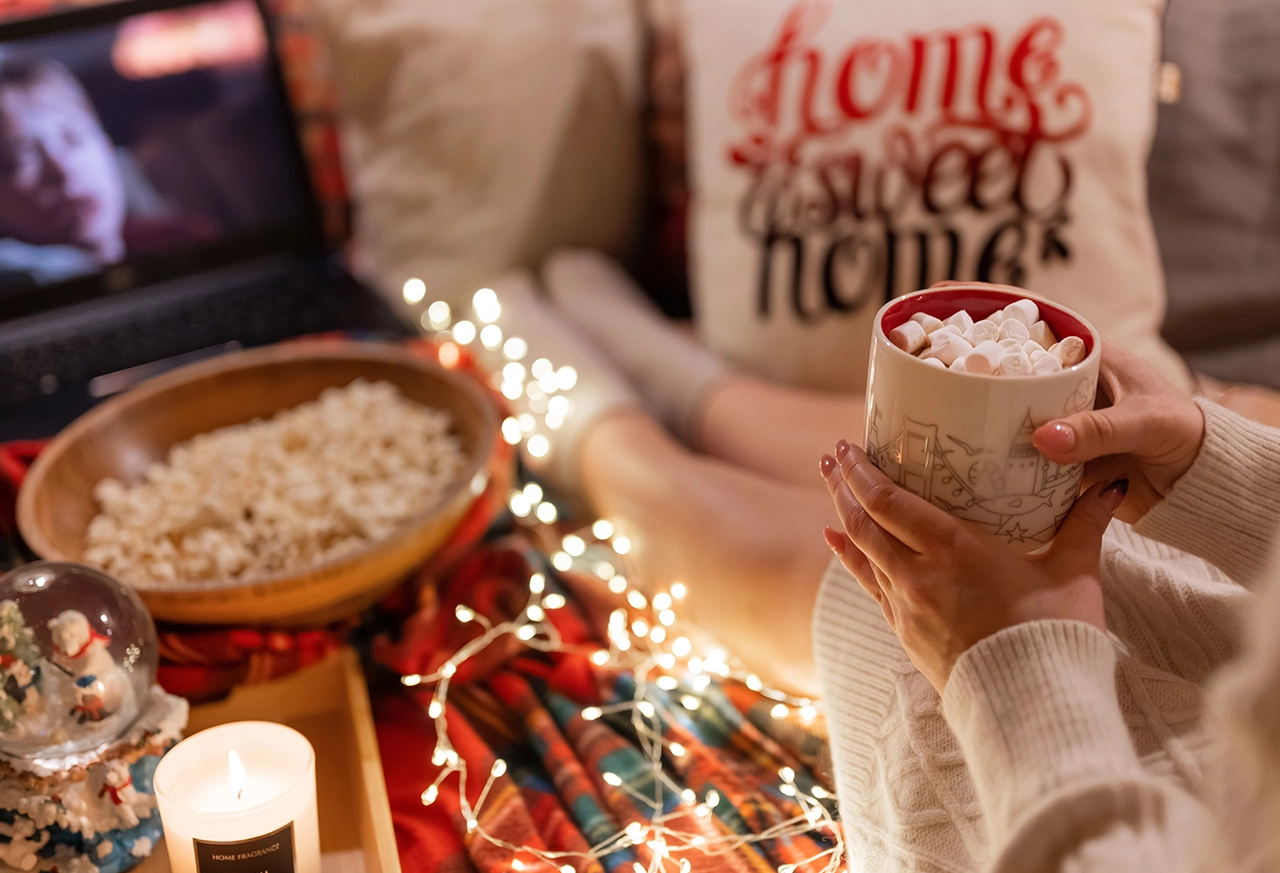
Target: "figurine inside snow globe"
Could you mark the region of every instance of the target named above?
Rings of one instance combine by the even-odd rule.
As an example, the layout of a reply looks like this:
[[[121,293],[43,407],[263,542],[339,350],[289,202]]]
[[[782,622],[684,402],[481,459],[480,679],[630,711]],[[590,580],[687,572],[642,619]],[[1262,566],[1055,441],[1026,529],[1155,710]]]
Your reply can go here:
[[[157,667],[156,631],[149,614],[135,592],[109,577],[86,566],[45,562],[23,566],[0,579],[0,753],[17,758],[49,760],[99,749],[126,734],[146,706]]]

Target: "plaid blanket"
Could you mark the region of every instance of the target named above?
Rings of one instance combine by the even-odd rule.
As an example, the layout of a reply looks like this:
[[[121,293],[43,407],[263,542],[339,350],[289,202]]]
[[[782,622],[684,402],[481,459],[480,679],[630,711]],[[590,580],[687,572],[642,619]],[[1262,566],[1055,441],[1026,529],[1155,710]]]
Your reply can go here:
[[[479,831],[512,845],[581,855],[633,823],[645,825],[661,814],[667,827],[720,842],[716,854],[684,854],[698,873],[761,873],[796,864],[800,873],[823,870],[830,859],[802,864],[832,847],[827,836],[814,832],[768,840],[735,841],[735,837],[759,835],[804,813],[778,775],[784,767],[796,771],[794,785],[809,795],[816,784],[830,790],[823,725],[770,716],[774,702],[730,680],[666,691],[647,685],[644,698],[656,703],[656,718],[643,726],[633,709],[587,721],[582,708],[626,703],[636,698],[636,676],[597,668],[582,652],[602,644],[608,614],[623,603],[595,579],[555,572],[548,564],[533,532],[515,526],[505,508],[512,483],[512,448],[498,440],[489,489],[477,500],[445,546],[401,589],[358,621],[305,631],[160,625],[162,685],[196,701],[219,696],[235,685],[271,679],[317,660],[349,640],[368,650],[376,725],[402,865],[410,873],[509,871],[518,855],[480,836]],[[470,832],[460,810],[458,778],[445,779],[434,804],[423,805],[421,794],[441,770],[431,761],[438,737],[427,711],[432,689],[404,689],[399,675],[433,672],[481,631],[474,622],[463,625],[454,614],[461,603],[493,622],[508,621],[526,609],[529,575],[537,570],[568,603],[547,614],[569,652],[538,653],[507,636],[457,667],[445,713],[451,744],[468,766],[467,798],[473,806],[496,759],[508,763],[477,813],[480,829]],[[0,568],[31,558],[13,528],[13,498],[42,443],[0,444]],[[634,873],[636,863],[648,870],[653,852],[644,844],[615,849],[597,861],[566,856],[577,873]],[[713,791],[721,800],[703,817],[681,796],[688,790],[701,799]],[[665,750],[681,746],[683,754],[660,753],[661,767],[653,766],[651,732],[660,736]],[[677,701],[690,692],[702,702],[692,712]],[[409,343],[418,354],[433,355],[436,349],[424,341]],[[617,786],[603,779],[606,773],[620,777]]]

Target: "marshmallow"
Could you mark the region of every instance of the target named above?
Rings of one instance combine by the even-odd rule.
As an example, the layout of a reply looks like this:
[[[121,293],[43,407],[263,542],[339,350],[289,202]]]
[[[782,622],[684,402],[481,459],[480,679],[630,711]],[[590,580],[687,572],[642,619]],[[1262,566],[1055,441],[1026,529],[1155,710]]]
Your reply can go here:
[[[1033,375],[1033,366],[1028,356],[1020,350],[1015,352],[1006,354],[997,368],[997,375],[1004,376],[1020,377]]]
[[[1006,306],[1003,310],[1005,319],[1015,319],[1021,322],[1024,326],[1029,328],[1040,319],[1039,309],[1035,302],[1028,299],[1021,299]]]
[[[960,310],[951,316],[943,320],[944,325],[949,325],[957,327],[962,334],[968,330],[974,323],[968,312],[964,310]]]
[[[1029,353],[1029,358],[1033,364],[1047,357],[1054,357],[1051,352],[1041,349],[1039,350],[1034,350]]]
[[[999,339],[1014,339],[1020,343],[1030,340],[1029,328],[1017,319],[1009,318],[1000,327]]]
[[[1034,323],[1030,329],[1030,338],[1041,346],[1042,348],[1047,349],[1052,345],[1057,342],[1057,338],[1047,324],[1042,320]]]
[[[1021,345],[1022,350],[1026,355],[1031,356],[1036,351],[1046,352],[1047,348],[1042,346],[1032,338]]]
[[[1005,339],[997,341],[1001,348],[1005,350],[1006,354],[1017,353],[1025,355],[1030,353],[1023,348],[1024,344],[1012,339]]]
[[[963,337],[963,333],[961,329],[955,325],[945,325],[929,335],[931,343],[934,336],[938,334],[949,333],[959,337]]]
[[[1000,326],[1006,319],[1005,315],[1002,311],[998,310],[985,318],[998,326]]]
[[[965,357],[965,368],[967,372],[984,375],[989,375],[994,373],[1005,355],[1005,351],[996,342],[987,340],[978,345]]]
[[[999,330],[999,326],[988,320],[977,321],[964,335],[964,338],[974,346],[984,342],[998,340]]]
[[[939,359],[949,367],[957,358],[966,356],[972,350],[972,346],[962,337],[954,334],[937,331],[932,336],[932,343],[925,355]]]
[[[1055,355],[1047,354],[1032,363],[1033,375],[1046,375],[1059,372],[1063,369],[1061,362]]]
[[[924,328],[926,334],[930,334],[942,327],[944,323],[939,319],[926,313],[917,313],[912,316],[910,320],[919,324]]]
[[[1087,355],[1085,344],[1083,340],[1075,336],[1067,336],[1054,347],[1053,354],[1059,359],[1064,367],[1071,367],[1083,361]]]
[[[966,357],[957,357],[952,363],[949,368],[950,370],[965,371]]]
[[[914,355],[927,345],[927,335],[923,326],[916,321],[909,321],[890,331],[888,335],[891,342],[902,350]]]
[[[946,365],[942,363],[942,361],[937,358],[931,357],[922,357],[921,359],[925,364],[938,369],[947,369]]]

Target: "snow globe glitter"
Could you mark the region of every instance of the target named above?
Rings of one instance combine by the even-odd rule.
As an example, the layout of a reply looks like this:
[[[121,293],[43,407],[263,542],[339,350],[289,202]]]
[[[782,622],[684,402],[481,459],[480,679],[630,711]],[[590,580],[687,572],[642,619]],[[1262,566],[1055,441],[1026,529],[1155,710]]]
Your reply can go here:
[[[79,871],[86,873],[123,873],[147,856],[162,833],[150,778],[162,754],[180,739],[189,711],[185,700],[166,694],[155,682],[158,648],[154,623],[136,593],[98,570],[74,564],[42,562],[22,566],[0,578],[0,869]]]

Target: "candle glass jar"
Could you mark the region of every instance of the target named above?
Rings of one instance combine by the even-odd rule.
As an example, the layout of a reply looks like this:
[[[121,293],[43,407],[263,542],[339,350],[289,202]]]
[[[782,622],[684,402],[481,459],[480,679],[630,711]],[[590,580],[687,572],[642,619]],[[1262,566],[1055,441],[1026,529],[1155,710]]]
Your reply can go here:
[[[314,751],[306,738],[291,728],[270,722],[242,722],[209,728],[182,741],[162,759],[154,775],[154,787],[173,873],[320,873],[320,861]]]

